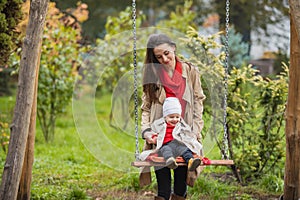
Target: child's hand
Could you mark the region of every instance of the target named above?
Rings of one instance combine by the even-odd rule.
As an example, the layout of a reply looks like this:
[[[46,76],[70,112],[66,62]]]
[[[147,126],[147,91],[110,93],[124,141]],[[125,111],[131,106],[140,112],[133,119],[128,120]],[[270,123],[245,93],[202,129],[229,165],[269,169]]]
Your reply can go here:
[[[152,135],[153,144],[157,144],[157,140],[158,134],[156,133]]]

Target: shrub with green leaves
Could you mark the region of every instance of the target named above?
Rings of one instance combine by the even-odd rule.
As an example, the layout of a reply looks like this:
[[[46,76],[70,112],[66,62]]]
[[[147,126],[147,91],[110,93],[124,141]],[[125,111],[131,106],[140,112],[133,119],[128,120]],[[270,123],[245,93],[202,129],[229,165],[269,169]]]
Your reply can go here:
[[[1,48],[0,55],[0,66],[7,64],[8,59],[11,53],[13,52],[17,45],[16,41],[17,41],[19,34],[15,29],[21,18],[22,17],[21,6],[23,2],[22,0],[1,0],[0,7],[0,50]]]
[[[127,72],[132,69],[133,65],[132,47],[133,39],[130,35],[132,34],[132,26],[133,22],[132,19],[131,8],[127,7],[125,10],[120,12],[118,16],[115,17],[111,16],[107,18],[107,22],[105,26],[106,30],[106,34],[104,39],[97,39],[96,44],[97,48],[93,51],[96,56],[91,56],[89,62],[93,64],[97,72],[101,72],[101,81],[98,83],[100,90],[113,91],[117,83],[123,75]],[[136,20],[136,27],[139,28],[141,27],[141,23],[145,16],[141,14]],[[137,56],[142,58],[142,53],[137,50]],[[128,39],[131,40],[129,43]]]
[[[258,75],[258,71],[249,66],[242,65],[237,68],[233,67],[228,77],[228,90],[225,92],[224,84],[224,70],[223,66],[224,60],[224,52],[218,54],[212,53],[212,50],[220,47],[216,41],[217,34],[206,37],[200,36],[195,29],[190,29],[185,40],[187,47],[195,54],[190,59],[191,62],[198,66],[202,75],[204,92],[207,96],[204,107],[204,116],[206,125],[202,133],[204,137],[211,137],[215,138],[220,149],[223,150],[222,145],[222,134],[217,133],[223,133],[223,102],[225,93],[227,93],[227,134],[230,135],[229,148],[229,152],[231,159],[233,159],[237,168],[236,173],[240,174],[243,181],[247,182],[271,172],[277,174],[281,174],[279,169],[283,169],[284,151],[284,117],[285,103],[287,99],[288,77],[288,67],[283,65],[284,71],[274,79],[268,79]]]
[[[287,99],[288,78],[288,70],[285,66],[285,71],[272,80],[270,79],[265,79],[259,75],[257,75],[257,71],[249,66],[238,69],[233,68],[229,81],[228,125],[230,134],[232,139],[232,149],[236,163],[239,168],[244,181],[259,177],[269,172],[279,174],[278,169],[282,169],[283,165],[285,145],[284,140],[284,119],[285,103]]]
[[[0,95],[6,95],[11,94],[10,88],[9,81],[11,70],[8,66],[9,60],[10,55],[14,52],[19,44],[19,37],[20,33],[16,30],[17,25],[22,17],[21,6],[23,2],[22,0],[1,0],[0,5],[0,50],[1,48],[0,55]]]
[[[7,153],[10,136],[10,125],[12,118],[13,109],[15,104],[15,100],[13,98],[9,97],[5,96],[7,97],[1,97],[0,100],[0,146],[5,154]]]
[[[77,68],[80,62],[80,57],[81,47],[78,41],[80,40],[80,30],[74,28],[70,26],[66,26],[60,19],[62,14],[56,11],[52,4],[49,8],[50,12],[52,10],[52,15],[48,15],[48,22],[45,29],[43,37],[39,79],[38,90],[38,100],[37,115],[46,141],[51,141],[54,136],[56,118],[60,114],[65,112],[66,106],[70,103],[73,92],[73,86],[77,72]]]
[[[10,135],[9,134],[9,126],[7,122],[0,121],[0,145],[4,152],[7,152],[7,150],[9,142]]]
[[[171,12],[169,15],[169,19],[159,21],[157,24],[157,27],[168,28],[173,29],[180,32],[185,33],[188,29],[188,27],[191,27],[196,28],[196,24],[194,23],[196,16],[195,12],[192,11],[192,7],[193,1],[189,0],[186,0],[183,6],[177,6],[175,12]]]

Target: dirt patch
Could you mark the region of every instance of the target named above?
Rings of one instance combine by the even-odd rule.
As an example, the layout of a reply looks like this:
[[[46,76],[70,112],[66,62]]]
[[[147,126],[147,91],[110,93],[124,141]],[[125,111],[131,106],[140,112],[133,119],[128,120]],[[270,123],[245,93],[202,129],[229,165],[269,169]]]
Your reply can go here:
[[[142,191],[138,192],[128,191],[114,190],[112,191],[106,191],[88,192],[88,195],[94,199],[97,200],[153,200],[155,195],[153,192],[149,191]]]
[[[112,191],[103,191],[91,192],[87,194],[95,200],[153,200],[155,195],[156,194],[150,191],[143,191],[137,192],[129,191],[116,190]],[[260,200],[278,200],[279,198],[279,196],[273,195],[269,195],[256,193],[251,195],[253,199]],[[201,199],[199,196],[199,199],[204,200],[208,200],[211,198],[203,197],[202,195]]]

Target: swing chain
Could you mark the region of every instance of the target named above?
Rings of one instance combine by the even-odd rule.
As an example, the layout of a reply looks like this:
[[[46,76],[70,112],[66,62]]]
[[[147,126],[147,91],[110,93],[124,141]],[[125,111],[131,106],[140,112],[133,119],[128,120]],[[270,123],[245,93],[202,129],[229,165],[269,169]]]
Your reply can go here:
[[[225,66],[224,83],[225,91],[223,108],[224,112],[223,121],[223,126],[224,131],[223,142],[222,159],[229,159],[228,152],[228,147],[227,120],[227,99],[228,81],[228,74],[229,56],[229,16],[230,4],[230,0],[226,0],[226,15],[225,34]]]
[[[138,103],[137,78],[137,55],[136,50],[137,52],[136,44],[137,40],[136,35],[136,1],[134,0],[132,0],[132,10],[133,28],[133,56],[134,74],[134,106],[135,124],[135,136],[136,140],[135,157],[137,161],[140,153],[139,150],[139,143],[138,136],[139,138],[138,131]]]

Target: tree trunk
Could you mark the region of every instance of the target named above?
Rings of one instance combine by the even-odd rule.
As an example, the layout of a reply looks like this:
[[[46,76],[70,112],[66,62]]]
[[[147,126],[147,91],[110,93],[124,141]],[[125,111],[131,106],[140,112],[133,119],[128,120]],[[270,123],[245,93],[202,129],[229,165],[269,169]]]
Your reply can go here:
[[[294,23],[294,27],[297,34],[298,35],[294,37],[298,37],[298,41],[300,41],[300,1],[298,0],[289,0],[290,8],[291,18],[293,19]]]
[[[35,79],[37,71],[38,62],[40,58],[39,53],[41,50],[39,45],[42,38],[43,29],[48,6],[48,0],[32,0],[30,4],[30,9],[29,20],[23,45],[22,54],[20,64],[20,68],[18,86],[18,92],[17,94],[13,120],[11,126],[11,134],[8,152],[3,172],[0,190],[0,200],[14,200],[17,198],[17,194],[21,177],[23,162],[24,164],[25,151],[27,142],[30,120],[34,98]]]
[[[296,11],[300,13],[299,6],[297,10],[291,8],[291,25],[290,58],[289,87],[287,107],[286,114],[286,127],[285,131],[286,135],[286,159],[285,168],[284,191],[284,200],[300,200],[300,78],[300,46],[299,31],[297,35],[297,29],[299,30],[300,21],[297,23],[295,23],[295,18],[293,17]],[[297,19],[300,20],[300,18]]]
[[[30,200],[31,181],[32,179],[32,170],[34,159],[34,148],[36,129],[36,122],[37,102],[37,96],[39,69],[40,62],[38,62],[37,66],[37,70],[35,79],[34,98],[32,107],[30,120],[29,131],[28,135],[24,161],[23,166],[21,178],[19,186],[19,189],[17,197],[18,200]],[[40,56],[40,51],[38,56],[39,58]],[[40,41],[40,46],[42,42],[43,41]]]

